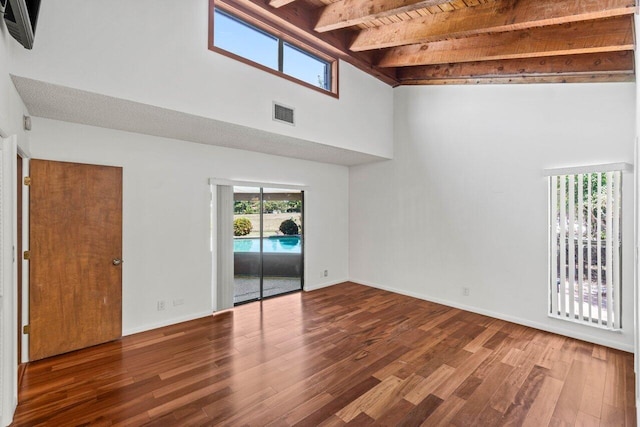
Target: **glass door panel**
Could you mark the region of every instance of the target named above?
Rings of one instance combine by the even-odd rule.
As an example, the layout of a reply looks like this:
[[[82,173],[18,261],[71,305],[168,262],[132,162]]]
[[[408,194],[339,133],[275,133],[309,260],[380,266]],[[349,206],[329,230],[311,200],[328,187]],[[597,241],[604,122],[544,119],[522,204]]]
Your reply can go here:
[[[294,190],[263,188],[263,205],[262,209],[263,225],[263,295],[266,297],[302,290],[303,270],[303,232],[302,228],[303,212],[303,192]]]
[[[261,244],[261,192],[259,187],[244,187],[234,186],[234,304],[242,303],[261,299],[261,285],[262,267]]]
[[[235,186],[234,191],[234,305],[282,294],[302,290],[303,284],[303,191],[293,190]]]

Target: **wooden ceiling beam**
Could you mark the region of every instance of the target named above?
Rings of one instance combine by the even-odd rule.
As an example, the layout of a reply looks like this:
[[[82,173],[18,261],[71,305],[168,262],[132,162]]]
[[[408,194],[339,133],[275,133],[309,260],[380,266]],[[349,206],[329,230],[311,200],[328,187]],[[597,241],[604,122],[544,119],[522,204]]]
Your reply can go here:
[[[561,0],[499,0],[499,1],[408,20],[360,31],[351,45],[351,51],[361,51],[412,44],[431,42],[448,38],[458,38],[478,34],[520,30],[544,26],[554,25],[626,15],[633,15],[635,11],[635,0],[583,0],[579,1]]]
[[[315,26],[315,31],[320,32],[325,32],[348,27],[389,16],[395,15],[450,2],[452,0],[340,0],[324,7],[320,13],[319,17]]]
[[[291,3],[296,0],[270,0],[269,3],[270,6],[276,8],[278,8],[286,5]]]
[[[597,74],[589,75],[585,74],[565,75],[537,76],[539,75],[529,76],[487,77],[463,78],[414,80],[402,81],[400,85],[468,85],[491,84],[516,84],[555,83],[601,83],[624,82],[635,82],[635,74],[631,73],[617,74]]]
[[[398,78],[402,84],[449,84],[453,82],[472,83],[492,83],[509,81],[518,82],[531,82],[546,81],[550,82],[565,81],[616,81],[634,79],[634,52],[630,51],[610,52],[591,54],[502,60],[496,61],[483,61],[410,67],[403,67],[398,70]]]
[[[398,67],[480,61],[580,54],[634,50],[633,17],[624,16],[597,21],[589,21],[494,34],[483,34],[472,37],[438,41],[430,43],[402,46],[389,49],[383,53],[377,64],[380,67]]]
[[[392,86],[397,86],[398,82],[395,77],[395,69],[382,69],[374,65],[371,53],[367,52],[350,52],[348,45],[354,34],[339,31],[325,34],[316,33],[313,28],[316,16],[315,12],[304,7],[295,2],[283,7],[276,9],[269,6],[269,0],[215,0],[215,5],[245,17],[256,20],[273,27],[286,34],[314,46],[330,55],[342,60]]]

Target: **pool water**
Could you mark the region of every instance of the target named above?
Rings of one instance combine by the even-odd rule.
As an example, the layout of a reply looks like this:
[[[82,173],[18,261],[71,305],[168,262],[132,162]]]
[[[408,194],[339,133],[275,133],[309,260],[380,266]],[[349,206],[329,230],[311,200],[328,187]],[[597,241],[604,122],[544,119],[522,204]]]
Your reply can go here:
[[[265,253],[301,253],[301,236],[272,236],[263,238],[263,249]],[[234,252],[260,252],[260,238],[234,238]]]

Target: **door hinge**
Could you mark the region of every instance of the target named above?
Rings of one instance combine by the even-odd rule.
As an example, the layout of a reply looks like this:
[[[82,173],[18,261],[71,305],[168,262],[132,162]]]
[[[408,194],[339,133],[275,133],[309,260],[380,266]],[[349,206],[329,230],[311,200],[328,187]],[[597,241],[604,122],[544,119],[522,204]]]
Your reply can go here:
[[[30,325],[24,325],[23,328],[23,334],[29,334],[30,332]]]
[[[30,260],[30,251],[24,251],[23,255],[23,259],[26,260]]]
[[[29,186],[30,186],[32,181],[31,182],[31,177],[27,176],[25,177],[24,178],[24,185]]]

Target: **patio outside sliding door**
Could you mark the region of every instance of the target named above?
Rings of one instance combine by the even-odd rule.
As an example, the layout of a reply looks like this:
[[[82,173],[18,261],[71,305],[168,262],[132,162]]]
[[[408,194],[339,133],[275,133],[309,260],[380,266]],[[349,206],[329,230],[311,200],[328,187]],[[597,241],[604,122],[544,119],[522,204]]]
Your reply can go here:
[[[300,291],[303,285],[303,192],[298,190],[235,186],[234,194],[234,304],[240,304],[286,293]]]

